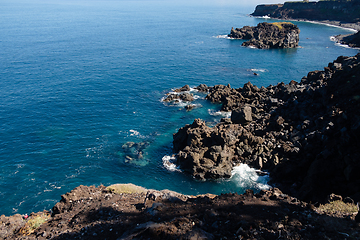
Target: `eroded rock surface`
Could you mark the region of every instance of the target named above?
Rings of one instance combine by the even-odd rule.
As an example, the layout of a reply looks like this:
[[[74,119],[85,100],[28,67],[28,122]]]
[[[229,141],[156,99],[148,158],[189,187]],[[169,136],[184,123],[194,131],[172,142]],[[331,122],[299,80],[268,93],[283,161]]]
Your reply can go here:
[[[270,23],[264,22],[259,24],[255,27],[246,26],[242,28],[231,29],[231,32],[228,36],[235,39],[241,39],[248,40],[241,45],[243,46],[254,47],[262,49],[277,48],[294,48],[298,47],[300,30],[297,26],[291,23],[284,22],[280,23]]]

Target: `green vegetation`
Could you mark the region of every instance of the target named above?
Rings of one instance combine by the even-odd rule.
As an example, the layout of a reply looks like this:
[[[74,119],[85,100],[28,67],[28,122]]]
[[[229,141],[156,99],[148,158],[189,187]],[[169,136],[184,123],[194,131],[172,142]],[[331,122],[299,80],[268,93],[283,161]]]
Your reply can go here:
[[[108,186],[106,189],[111,192],[119,194],[124,193],[129,193],[127,194],[136,193],[146,193],[148,190],[142,187],[134,185],[135,184],[113,184],[115,185]]]
[[[343,214],[350,214],[358,212],[357,207],[355,204],[347,203],[342,202],[344,201],[338,200],[322,205],[320,205],[318,209],[322,212],[328,214],[334,214],[338,213]]]
[[[283,25],[288,24],[294,25],[292,23],[288,22],[275,22],[273,23],[272,24],[278,27],[280,31],[283,27]]]
[[[38,228],[50,218],[50,215],[48,214],[39,214],[41,215],[30,216],[29,219],[24,226],[20,229],[20,233],[21,233],[24,235],[29,235],[35,231]]]

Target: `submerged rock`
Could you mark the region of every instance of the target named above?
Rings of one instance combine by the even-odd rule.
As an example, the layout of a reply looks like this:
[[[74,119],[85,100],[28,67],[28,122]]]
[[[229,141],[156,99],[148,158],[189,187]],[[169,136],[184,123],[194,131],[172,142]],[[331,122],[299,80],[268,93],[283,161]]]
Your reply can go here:
[[[150,143],[146,141],[144,142],[128,142],[122,145],[122,150],[123,154],[125,157],[125,163],[129,163],[137,165],[142,166],[147,164],[147,160],[144,157],[144,151],[146,148]]]

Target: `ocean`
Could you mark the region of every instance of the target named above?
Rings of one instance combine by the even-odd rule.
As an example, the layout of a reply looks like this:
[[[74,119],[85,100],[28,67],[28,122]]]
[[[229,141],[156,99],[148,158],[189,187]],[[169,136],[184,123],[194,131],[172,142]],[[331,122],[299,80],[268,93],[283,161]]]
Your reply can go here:
[[[248,188],[259,190],[267,187],[268,177],[258,177],[255,170],[243,165],[236,167],[232,179],[201,182],[175,168],[166,168],[163,163],[172,157],[172,136],[180,127],[193,122],[196,117],[204,119],[212,126],[230,114],[219,112],[220,105],[210,103],[204,100],[205,95],[195,91],[197,108],[187,112],[184,107],[186,103],[170,104],[162,102],[167,93],[186,84],[194,87],[200,84],[214,85],[225,84],[237,88],[250,81],[257,86],[275,85],[280,82],[300,81],[309,71],[320,70],[341,55],[352,56],[360,51],[340,46],[329,40],[332,35],[352,33],[350,30],[306,22],[294,22],[300,29],[300,48],[281,50],[263,50],[241,47],[242,40],[232,40],[226,38],[232,27],[254,26],[263,21],[272,22],[276,20],[249,17],[254,8],[230,5],[185,2],[100,0],[51,1],[1,0],[0,5],[0,200],[0,214],[11,215],[51,209],[63,194],[80,185],[109,185],[117,183],[132,183],[151,189],[168,189],[187,194],[192,194],[236,192],[241,193]],[[140,150],[143,158],[136,158]]]

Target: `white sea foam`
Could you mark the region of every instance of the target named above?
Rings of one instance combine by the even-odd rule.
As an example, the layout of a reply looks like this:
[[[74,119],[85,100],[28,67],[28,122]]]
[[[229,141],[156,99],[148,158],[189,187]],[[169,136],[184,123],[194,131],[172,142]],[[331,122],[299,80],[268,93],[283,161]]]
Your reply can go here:
[[[16,168],[19,168],[17,169],[25,167],[25,164],[16,164]]]
[[[360,49],[360,48],[353,48],[346,44],[339,43],[336,38],[335,36],[331,36],[330,39],[331,41],[335,42],[335,45],[338,46],[351,49]]]
[[[236,183],[238,187],[245,189],[252,188],[250,189],[262,190],[269,189],[272,187],[271,186],[267,184],[269,177],[268,175],[260,176],[258,174],[256,169],[252,168],[245,164],[241,164],[238,166],[234,167],[230,181],[232,181]]]
[[[190,91],[188,92],[198,92],[198,90],[194,87],[190,87]]]
[[[216,38],[228,39],[232,39],[227,35],[220,35],[216,36]]]
[[[256,72],[268,72],[268,70],[266,69],[251,69],[251,71]]]
[[[181,100],[180,99],[177,103],[176,101],[176,106],[182,107],[182,108],[188,105],[188,102],[185,102]]]
[[[267,16],[268,15],[260,16],[255,16],[249,15],[252,17],[262,19],[271,19],[271,17]]]
[[[208,113],[213,116],[221,116],[226,118],[230,118],[231,116],[231,112],[217,111],[209,109],[208,108]]]
[[[138,131],[134,130],[132,130],[132,129],[128,131],[131,133],[130,136],[139,136],[140,134]]]
[[[176,171],[181,172],[181,171],[178,166],[174,163],[176,161],[176,157],[172,156],[167,156],[167,155],[162,158],[163,164],[164,167],[168,170],[173,172]]]
[[[165,105],[170,106],[174,106],[183,108],[188,105],[189,105],[189,102],[181,100],[182,99],[177,99],[173,101],[169,102],[164,102],[163,99],[161,100]],[[199,99],[202,97],[194,96],[194,99]],[[195,105],[197,105],[196,103]]]
[[[311,21],[306,21],[304,22],[308,22],[310,23],[324,25],[332,27],[344,29],[354,32],[358,32],[358,31],[350,27],[340,26],[328,23],[323,22]],[[291,20],[294,21],[298,21],[296,20]],[[298,20],[301,21],[303,20]]]

